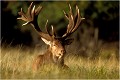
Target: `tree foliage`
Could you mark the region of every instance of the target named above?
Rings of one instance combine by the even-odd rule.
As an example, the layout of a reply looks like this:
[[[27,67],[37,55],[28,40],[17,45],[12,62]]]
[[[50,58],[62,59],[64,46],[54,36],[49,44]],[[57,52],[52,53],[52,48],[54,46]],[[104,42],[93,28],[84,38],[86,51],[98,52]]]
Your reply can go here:
[[[117,1],[36,1],[33,3],[37,6],[36,7],[40,5],[44,7],[43,8],[39,16],[38,17],[38,24],[39,24],[41,29],[44,30],[44,28],[47,18],[49,21],[48,26],[54,25],[54,26],[59,33],[57,34],[60,34],[66,27],[68,23],[64,16],[63,11],[64,9],[67,13],[69,10],[68,4],[72,4],[71,5],[75,12],[75,7],[77,4],[80,10],[81,16],[86,18],[86,20],[82,22],[82,26],[80,27],[86,28],[84,27],[88,28],[90,27],[97,28],[95,27],[99,28],[99,35],[100,39],[107,40],[111,39],[114,40],[118,40],[119,28],[118,30],[119,22],[119,2]],[[23,26],[22,28],[21,24],[24,22],[20,21],[17,21],[16,19],[19,15],[18,16],[18,11],[20,11],[21,6],[25,12],[26,11],[27,11],[28,6],[30,5],[31,1],[4,1],[0,2],[2,3],[2,21],[3,19],[2,26],[2,32],[3,30],[2,38],[6,38],[4,37],[6,36],[4,33],[8,32],[7,31],[11,33],[14,32],[13,34],[6,34],[11,37],[14,38],[16,37],[12,35],[18,33],[13,31],[18,30],[19,30],[23,32],[30,31],[30,33],[32,33],[34,32],[32,28],[28,26],[29,27]],[[9,25],[5,25],[9,20],[11,24],[12,23],[13,23],[12,25],[8,24]],[[3,17],[7,17],[5,16],[8,15],[9,19]],[[9,18],[11,18],[15,21],[10,21],[12,20]],[[10,28],[12,28],[11,30],[7,30]],[[19,32],[19,34],[24,34],[20,32]],[[78,31],[80,31],[79,29]],[[32,36],[34,36],[33,34]],[[7,39],[9,39],[8,37]],[[7,15],[4,15],[5,14]]]

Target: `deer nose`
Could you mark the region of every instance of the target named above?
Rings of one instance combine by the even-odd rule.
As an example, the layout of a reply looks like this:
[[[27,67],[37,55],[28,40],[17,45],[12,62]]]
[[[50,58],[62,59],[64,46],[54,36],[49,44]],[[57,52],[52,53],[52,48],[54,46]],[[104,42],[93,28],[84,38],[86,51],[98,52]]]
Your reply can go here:
[[[60,56],[62,56],[62,53],[57,54]]]

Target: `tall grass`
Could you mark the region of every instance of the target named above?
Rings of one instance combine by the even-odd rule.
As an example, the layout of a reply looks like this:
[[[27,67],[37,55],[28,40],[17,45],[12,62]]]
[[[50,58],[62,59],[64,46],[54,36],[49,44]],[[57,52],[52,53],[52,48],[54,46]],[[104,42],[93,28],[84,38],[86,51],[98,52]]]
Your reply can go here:
[[[117,59],[116,58],[108,59],[103,59],[100,57],[94,60],[89,60],[91,59],[87,58],[86,59],[72,54],[66,55],[65,60],[65,65],[66,63],[69,67],[69,69],[63,69],[58,67],[53,64],[50,64],[41,66],[39,70],[35,72],[32,69],[32,63],[36,55],[37,55],[43,52],[38,50],[22,50],[21,47],[13,48],[3,48],[2,46],[0,54],[1,55],[0,59],[1,77],[3,79],[118,79],[119,77],[119,63]]]

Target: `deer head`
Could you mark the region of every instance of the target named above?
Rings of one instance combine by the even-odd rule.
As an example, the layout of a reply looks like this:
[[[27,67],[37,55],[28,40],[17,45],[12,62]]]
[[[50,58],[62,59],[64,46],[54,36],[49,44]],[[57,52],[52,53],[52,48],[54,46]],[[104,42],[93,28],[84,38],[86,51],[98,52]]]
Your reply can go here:
[[[64,32],[64,35],[58,38],[59,37],[56,37],[54,28],[52,27],[54,26],[51,26],[52,32],[52,34],[49,32],[47,27],[48,19],[45,26],[46,27],[46,31],[47,33],[42,32],[42,31],[39,27],[37,21],[38,14],[39,14],[42,8],[40,5],[39,7],[35,9],[35,4],[32,8],[33,3],[33,1],[30,5],[26,14],[22,11],[22,7],[21,10],[21,11],[17,13],[22,16],[21,17],[16,19],[20,19],[26,22],[26,23],[23,24],[23,26],[29,24],[31,24],[34,29],[38,34],[38,36],[39,34],[41,38],[48,46],[49,44],[49,50],[52,54],[52,55],[54,62],[56,62],[64,57],[65,52],[66,54],[65,45],[68,45],[72,43],[73,39],[67,39],[67,37],[71,35],[71,34],[77,30],[80,24],[81,20],[85,19],[83,18],[81,18],[78,7],[76,5],[76,12],[73,16],[73,13],[70,4],[69,7],[70,9],[69,14],[66,14],[65,11],[63,11],[65,16],[69,21],[68,25],[67,26],[67,30],[65,34]]]

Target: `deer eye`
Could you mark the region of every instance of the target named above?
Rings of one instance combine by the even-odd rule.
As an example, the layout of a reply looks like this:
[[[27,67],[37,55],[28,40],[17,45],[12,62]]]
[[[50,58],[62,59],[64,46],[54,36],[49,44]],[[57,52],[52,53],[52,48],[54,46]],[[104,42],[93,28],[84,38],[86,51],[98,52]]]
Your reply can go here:
[[[56,44],[53,44],[53,46],[56,46]]]

